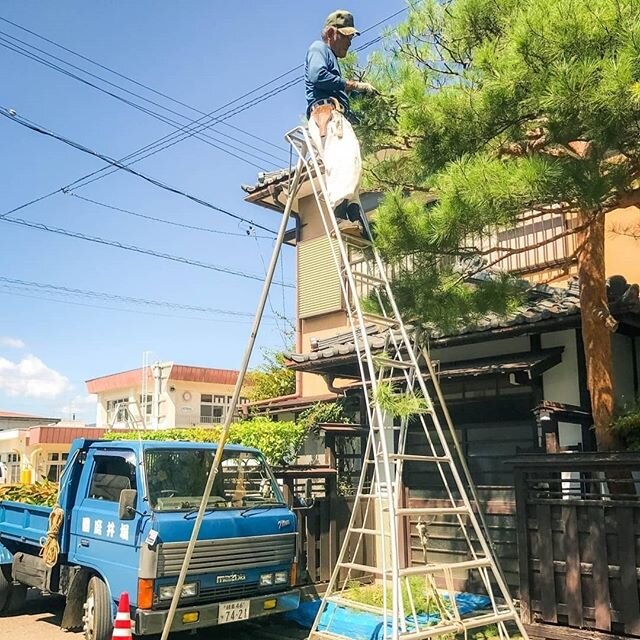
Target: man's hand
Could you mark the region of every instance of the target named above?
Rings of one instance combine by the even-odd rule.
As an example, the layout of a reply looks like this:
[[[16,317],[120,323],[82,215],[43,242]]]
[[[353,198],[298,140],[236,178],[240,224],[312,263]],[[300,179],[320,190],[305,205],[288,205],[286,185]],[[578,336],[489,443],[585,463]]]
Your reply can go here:
[[[379,91],[372,85],[370,83],[357,81],[350,81],[348,89],[358,92],[363,93],[370,95],[378,95]]]

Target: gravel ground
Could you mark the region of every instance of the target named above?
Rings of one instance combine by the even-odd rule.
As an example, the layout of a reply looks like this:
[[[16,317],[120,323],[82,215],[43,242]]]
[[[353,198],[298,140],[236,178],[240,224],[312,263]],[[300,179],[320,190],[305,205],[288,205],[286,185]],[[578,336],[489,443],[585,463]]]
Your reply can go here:
[[[59,626],[65,601],[58,597],[43,597],[34,591],[30,593],[23,614],[0,618],[0,638],[15,640],[83,640],[83,632],[70,632],[61,630]],[[306,631],[282,621],[277,616],[265,618],[257,622],[240,623],[211,628],[197,632],[171,634],[171,640],[303,640],[307,635]],[[152,639],[158,640],[159,636]]]

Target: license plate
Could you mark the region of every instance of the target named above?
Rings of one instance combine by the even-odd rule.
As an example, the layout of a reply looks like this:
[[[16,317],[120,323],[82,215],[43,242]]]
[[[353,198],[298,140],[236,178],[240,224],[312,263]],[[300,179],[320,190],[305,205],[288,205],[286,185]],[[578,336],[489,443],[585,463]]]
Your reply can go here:
[[[218,624],[222,624],[249,619],[250,600],[241,600],[227,603],[220,603],[218,610]]]

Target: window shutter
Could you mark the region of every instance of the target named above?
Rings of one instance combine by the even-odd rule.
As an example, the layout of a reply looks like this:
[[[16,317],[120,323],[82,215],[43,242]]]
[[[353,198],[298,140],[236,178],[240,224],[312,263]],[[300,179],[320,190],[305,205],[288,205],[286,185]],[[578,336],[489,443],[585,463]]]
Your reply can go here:
[[[339,276],[334,264],[330,243],[336,244],[335,240],[330,240],[326,237],[319,237],[314,239],[299,243],[298,248],[298,309],[300,318],[306,318],[343,309],[342,308],[342,295]]]

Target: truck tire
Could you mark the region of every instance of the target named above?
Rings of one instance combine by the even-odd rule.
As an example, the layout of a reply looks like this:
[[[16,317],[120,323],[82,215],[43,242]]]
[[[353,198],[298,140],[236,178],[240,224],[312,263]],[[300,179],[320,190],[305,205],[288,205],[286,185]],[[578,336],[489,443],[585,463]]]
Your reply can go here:
[[[3,565],[0,569],[0,615],[12,614],[18,612],[24,605],[26,599],[27,589],[27,585],[17,584],[13,584],[11,576],[11,567],[8,565]]]
[[[85,640],[111,640],[113,628],[112,610],[112,606],[107,586],[102,579],[94,575],[89,581],[87,589],[87,596],[85,604],[84,629],[84,634]]]
[[[13,588],[11,576],[11,565],[2,565],[0,568],[0,613],[2,613]]]

